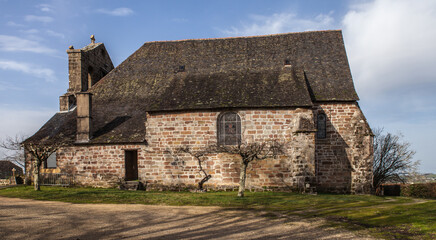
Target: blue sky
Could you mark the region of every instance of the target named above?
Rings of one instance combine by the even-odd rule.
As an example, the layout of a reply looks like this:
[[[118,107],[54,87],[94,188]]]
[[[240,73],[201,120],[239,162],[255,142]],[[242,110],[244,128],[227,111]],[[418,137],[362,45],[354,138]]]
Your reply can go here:
[[[360,98],[359,102],[372,128],[383,127],[389,132],[402,134],[416,152],[415,159],[421,161],[420,172],[436,172],[436,159],[433,155],[434,138],[436,133],[436,39],[436,0],[411,0],[325,1],[321,0],[273,1],[188,1],[78,1],[40,1],[0,0],[0,138],[18,134],[31,135],[58,110],[58,97],[68,89],[68,70],[66,49],[71,45],[78,49],[90,43],[89,35],[95,34],[97,42],[104,42],[115,66],[119,64],[144,43],[150,41],[254,35],[315,30],[342,29],[355,85]]]

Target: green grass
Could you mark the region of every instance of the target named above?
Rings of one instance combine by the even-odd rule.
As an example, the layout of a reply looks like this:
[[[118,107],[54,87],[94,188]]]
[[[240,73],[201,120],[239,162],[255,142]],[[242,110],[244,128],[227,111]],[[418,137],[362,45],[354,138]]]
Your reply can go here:
[[[180,192],[165,192],[125,191],[114,189],[81,188],[42,187],[40,192],[34,191],[32,187],[21,187],[9,188],[0,190],[0,196],[78,203],[108,203],[168,205],[222,206],[220,207],[260,210],[272,212],[278,212],[290,215],[297,215],[305,217],[322,217],[328,219],[334,225],[340,225],[352,229],[367,229],[371,234],[388,239],[436,239],[436,200],[426,200],[403,197],[383,197],[355,195],[336,195],[330,194],[306,195],[278,192],[247,192],[245,198],[238,198],[235,192],[214,192],[202,193]]]

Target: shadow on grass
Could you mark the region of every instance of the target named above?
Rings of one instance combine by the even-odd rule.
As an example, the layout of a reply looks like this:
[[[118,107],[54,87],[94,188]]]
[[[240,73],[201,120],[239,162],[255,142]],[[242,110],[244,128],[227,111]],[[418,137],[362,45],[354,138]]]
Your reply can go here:
[[[198,213],[188,208],[161,207],[147,208],[147,206],[133,207],[126,206],[117,208],[113,205],[74,205],[63,203],[56,203],[18,200],[13,204],[8,204],[7,209],[0,209],[0,221],[4,220],[3,216],[5,211],[16,213],[7,215],[7,220],[1,229],[4,239],[14,239],[30,237],[34,239],[119,239],[123,238],[142,239],[213,239],[217,238],[228,239],[304,239],[335,238],[338,232],[334,229],[324,229],[308,224],[302,225],[297,221],[284,225],[282,221],[264,217],[260,217],[251,211],[220,209],[202,210]],[[19,231],[23,225],[27,231]]]
[[[215,192],[201,193],[179,192],[150,192],[140,191],[134,192],[111,189],[79,188],[67,188],[45,187],[40,192],[36,192],[30,187],[20,187],[18,188],[0,190],[0,195],[4,196],[69,202],[74,203],[117,203],[183,206],[189,205],[194,206],[219,206],[231,209],[239,209],[262,210],[272,212],[277,212],[288,215],[296,215],[308,218],[319,217],[325,218],[337,225],[347,225],[351,229],[369,228],[377,232],[387,233],[382,236],[395,236],[403,234],[405,239],[412,235],[419,235],[432,238],[436,232],[436,200],[425,200],[417,202],[415,199],[402,197],[381,197],[362,195],[336,195],[330,194],[306,195],[278,192],[267,192],[247,193],[245,198],[236,197],[237,192]]]

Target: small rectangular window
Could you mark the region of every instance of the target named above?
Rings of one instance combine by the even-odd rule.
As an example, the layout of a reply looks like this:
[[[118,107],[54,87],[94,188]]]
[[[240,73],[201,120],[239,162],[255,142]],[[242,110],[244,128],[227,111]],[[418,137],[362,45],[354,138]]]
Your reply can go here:
[[[326,115],[324,114],[319,114],[317,118],[317,138],[320,139],[325,139],[326,137]]]
[[[56,152],[53,153],[49,156],[45,162],[44,167],[47,168],[55,168],[57,167],[57,163]]]

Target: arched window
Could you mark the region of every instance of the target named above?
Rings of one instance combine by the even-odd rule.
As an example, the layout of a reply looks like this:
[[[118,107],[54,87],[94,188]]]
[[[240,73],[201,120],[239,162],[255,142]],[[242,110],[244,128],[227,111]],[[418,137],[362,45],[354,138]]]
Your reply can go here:
[[[237,113],[231,112],[221,114],[218,118],[218,144],[221,145],[238,145],[241,141],[241,122],[240,118]]]
[[[326,138],[326,115],[324,114],[318,114],[317,119],[317,138],[322,139]]]

